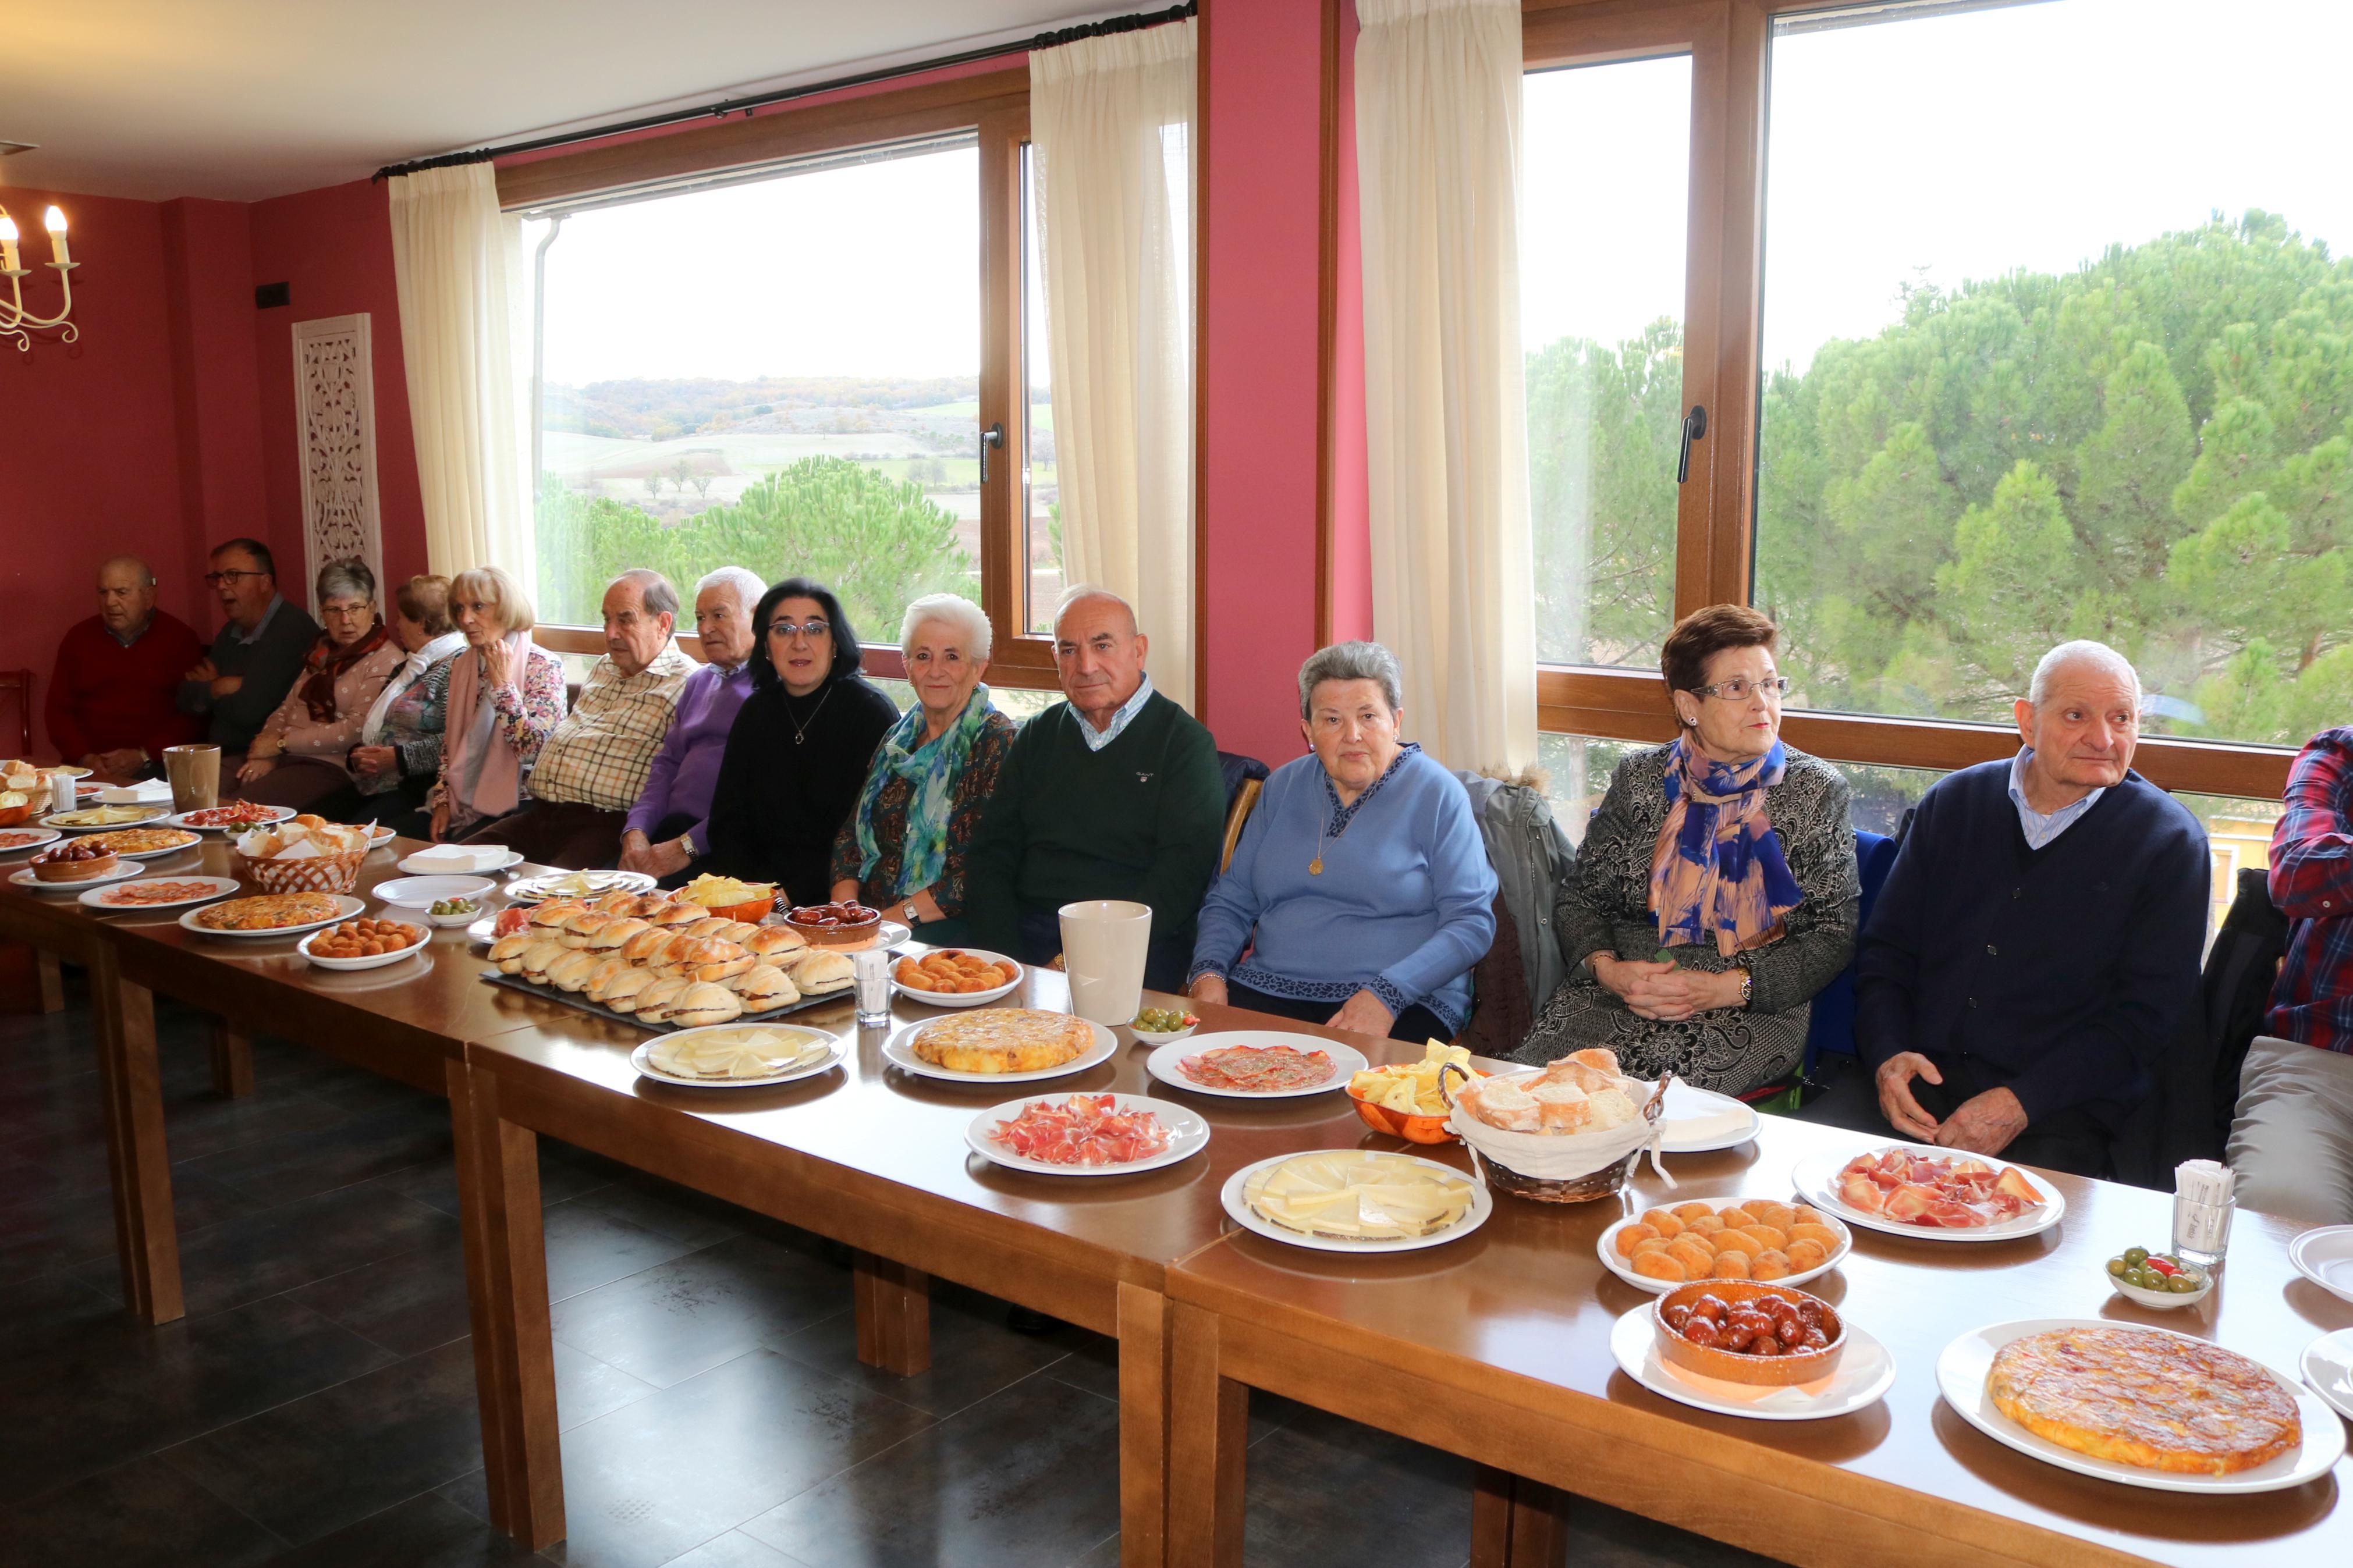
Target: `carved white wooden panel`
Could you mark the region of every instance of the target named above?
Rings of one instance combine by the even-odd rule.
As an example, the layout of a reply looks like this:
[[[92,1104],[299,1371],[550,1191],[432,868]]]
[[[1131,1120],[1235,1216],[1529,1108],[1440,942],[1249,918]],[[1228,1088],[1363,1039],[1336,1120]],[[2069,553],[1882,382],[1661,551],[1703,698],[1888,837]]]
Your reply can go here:
[[[370,315],[362,313],[294,323],[293,339],[305,552],[304,589],[316,614],[314,584],[319,567],[329,561],[357,555],[366,561],[379,583],[378,609],[384,612],[389,588],[385,577],[379,519],[373,408]]]

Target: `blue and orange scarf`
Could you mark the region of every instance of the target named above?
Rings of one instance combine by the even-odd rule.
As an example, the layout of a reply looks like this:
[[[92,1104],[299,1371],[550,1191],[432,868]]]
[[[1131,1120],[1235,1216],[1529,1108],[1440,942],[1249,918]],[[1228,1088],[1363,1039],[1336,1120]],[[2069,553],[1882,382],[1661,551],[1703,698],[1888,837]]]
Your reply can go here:
[[[1739,768],[1713,761],[1683,737],[1674,743],[1662,785],[1670,807],[1657,840],[1649,897],[1662,947],[1700,944],[1712,935],[1719,952],[1726,957],[1778,937],[1783,918],[1803,898],[1766,812],[1766,791],[1782,781],[1786,767],[1785,749],[1778,741],[1765,755]]]

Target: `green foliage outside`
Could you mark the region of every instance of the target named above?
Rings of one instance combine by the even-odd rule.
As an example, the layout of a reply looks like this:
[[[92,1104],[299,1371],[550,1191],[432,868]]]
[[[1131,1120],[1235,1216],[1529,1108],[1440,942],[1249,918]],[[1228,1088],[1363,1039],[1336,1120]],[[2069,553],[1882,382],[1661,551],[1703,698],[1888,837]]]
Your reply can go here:
[[[2098,637],[2131,657],[2159,701],[2151,730],[2290,744],[2353,714],[2353,266],[2261,211],[2108,252],[2064,276],[2021,272],[1953,290],[1907,289],[1902,320],[1871,339],[1825,343],[1807,372],[1767,376],[1760,437],[1756,602],[1783,624],[1794,703],[1820,709],[2001,721],[2042,650],[2069,637]],[[1663,321],[1614,350],[1567,339],[1528,356],[1529,417],[1543,653],[1576,662],[1650,664],[1671,616],[1680,333]]]
[[[681,524],[667,524],[633,505],[575,493],[543,477],[537,512],[537,559],[543,617],[565,624],[596,624],[603,587],[623,570],[648,566],[664,574],[685,598],[702,575],[721,565],[744,565],[772,583],[799,574],[833,588],[862,637],[893,639],[905,604],[923,594],[951,590],[978,599],[977,564],[956,541],[954,516],[926,499],[919,484],[894,481],[849,459],[812,456],[771,474],[747,488],[737,503],[711,507]]]

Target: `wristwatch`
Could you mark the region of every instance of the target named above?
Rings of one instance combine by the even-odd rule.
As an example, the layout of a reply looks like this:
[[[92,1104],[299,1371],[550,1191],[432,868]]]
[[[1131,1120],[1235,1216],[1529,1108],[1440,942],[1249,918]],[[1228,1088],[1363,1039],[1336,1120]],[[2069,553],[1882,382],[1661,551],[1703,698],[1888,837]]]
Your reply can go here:
[[[902,912],[906,921],[911,927],[920,923],[917,907],[911,898],[902,904]]]
[[[681,834],[678,841],[688,859],[691,860],[699,858],[699,851],[690,831]]]
[[[1744,967],[1736,970],[1740,979],[1740,988],[1739,1005],[1745,1008],[1749,1005],[1753,992],[1753,973]]]

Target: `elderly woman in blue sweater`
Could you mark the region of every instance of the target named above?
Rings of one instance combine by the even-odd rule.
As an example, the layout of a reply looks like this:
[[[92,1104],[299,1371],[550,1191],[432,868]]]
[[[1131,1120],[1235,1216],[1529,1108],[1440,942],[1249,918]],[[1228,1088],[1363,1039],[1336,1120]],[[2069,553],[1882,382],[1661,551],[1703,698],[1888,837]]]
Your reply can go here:
[[[1447,768],[1399,739],[1401,672],[1394,656],[1377,643],[1350,642],[1324,648],[1306,660],[1299,674],[1303,731],[1314,752],[1275,770],[1225,872],[1202,904],[1188,988],[1192,997],[1402,1040],[1451,1039],[1467,1021],[1472,1003],[1471,969],[1493,942],[1496,885],[1466,791]]]

